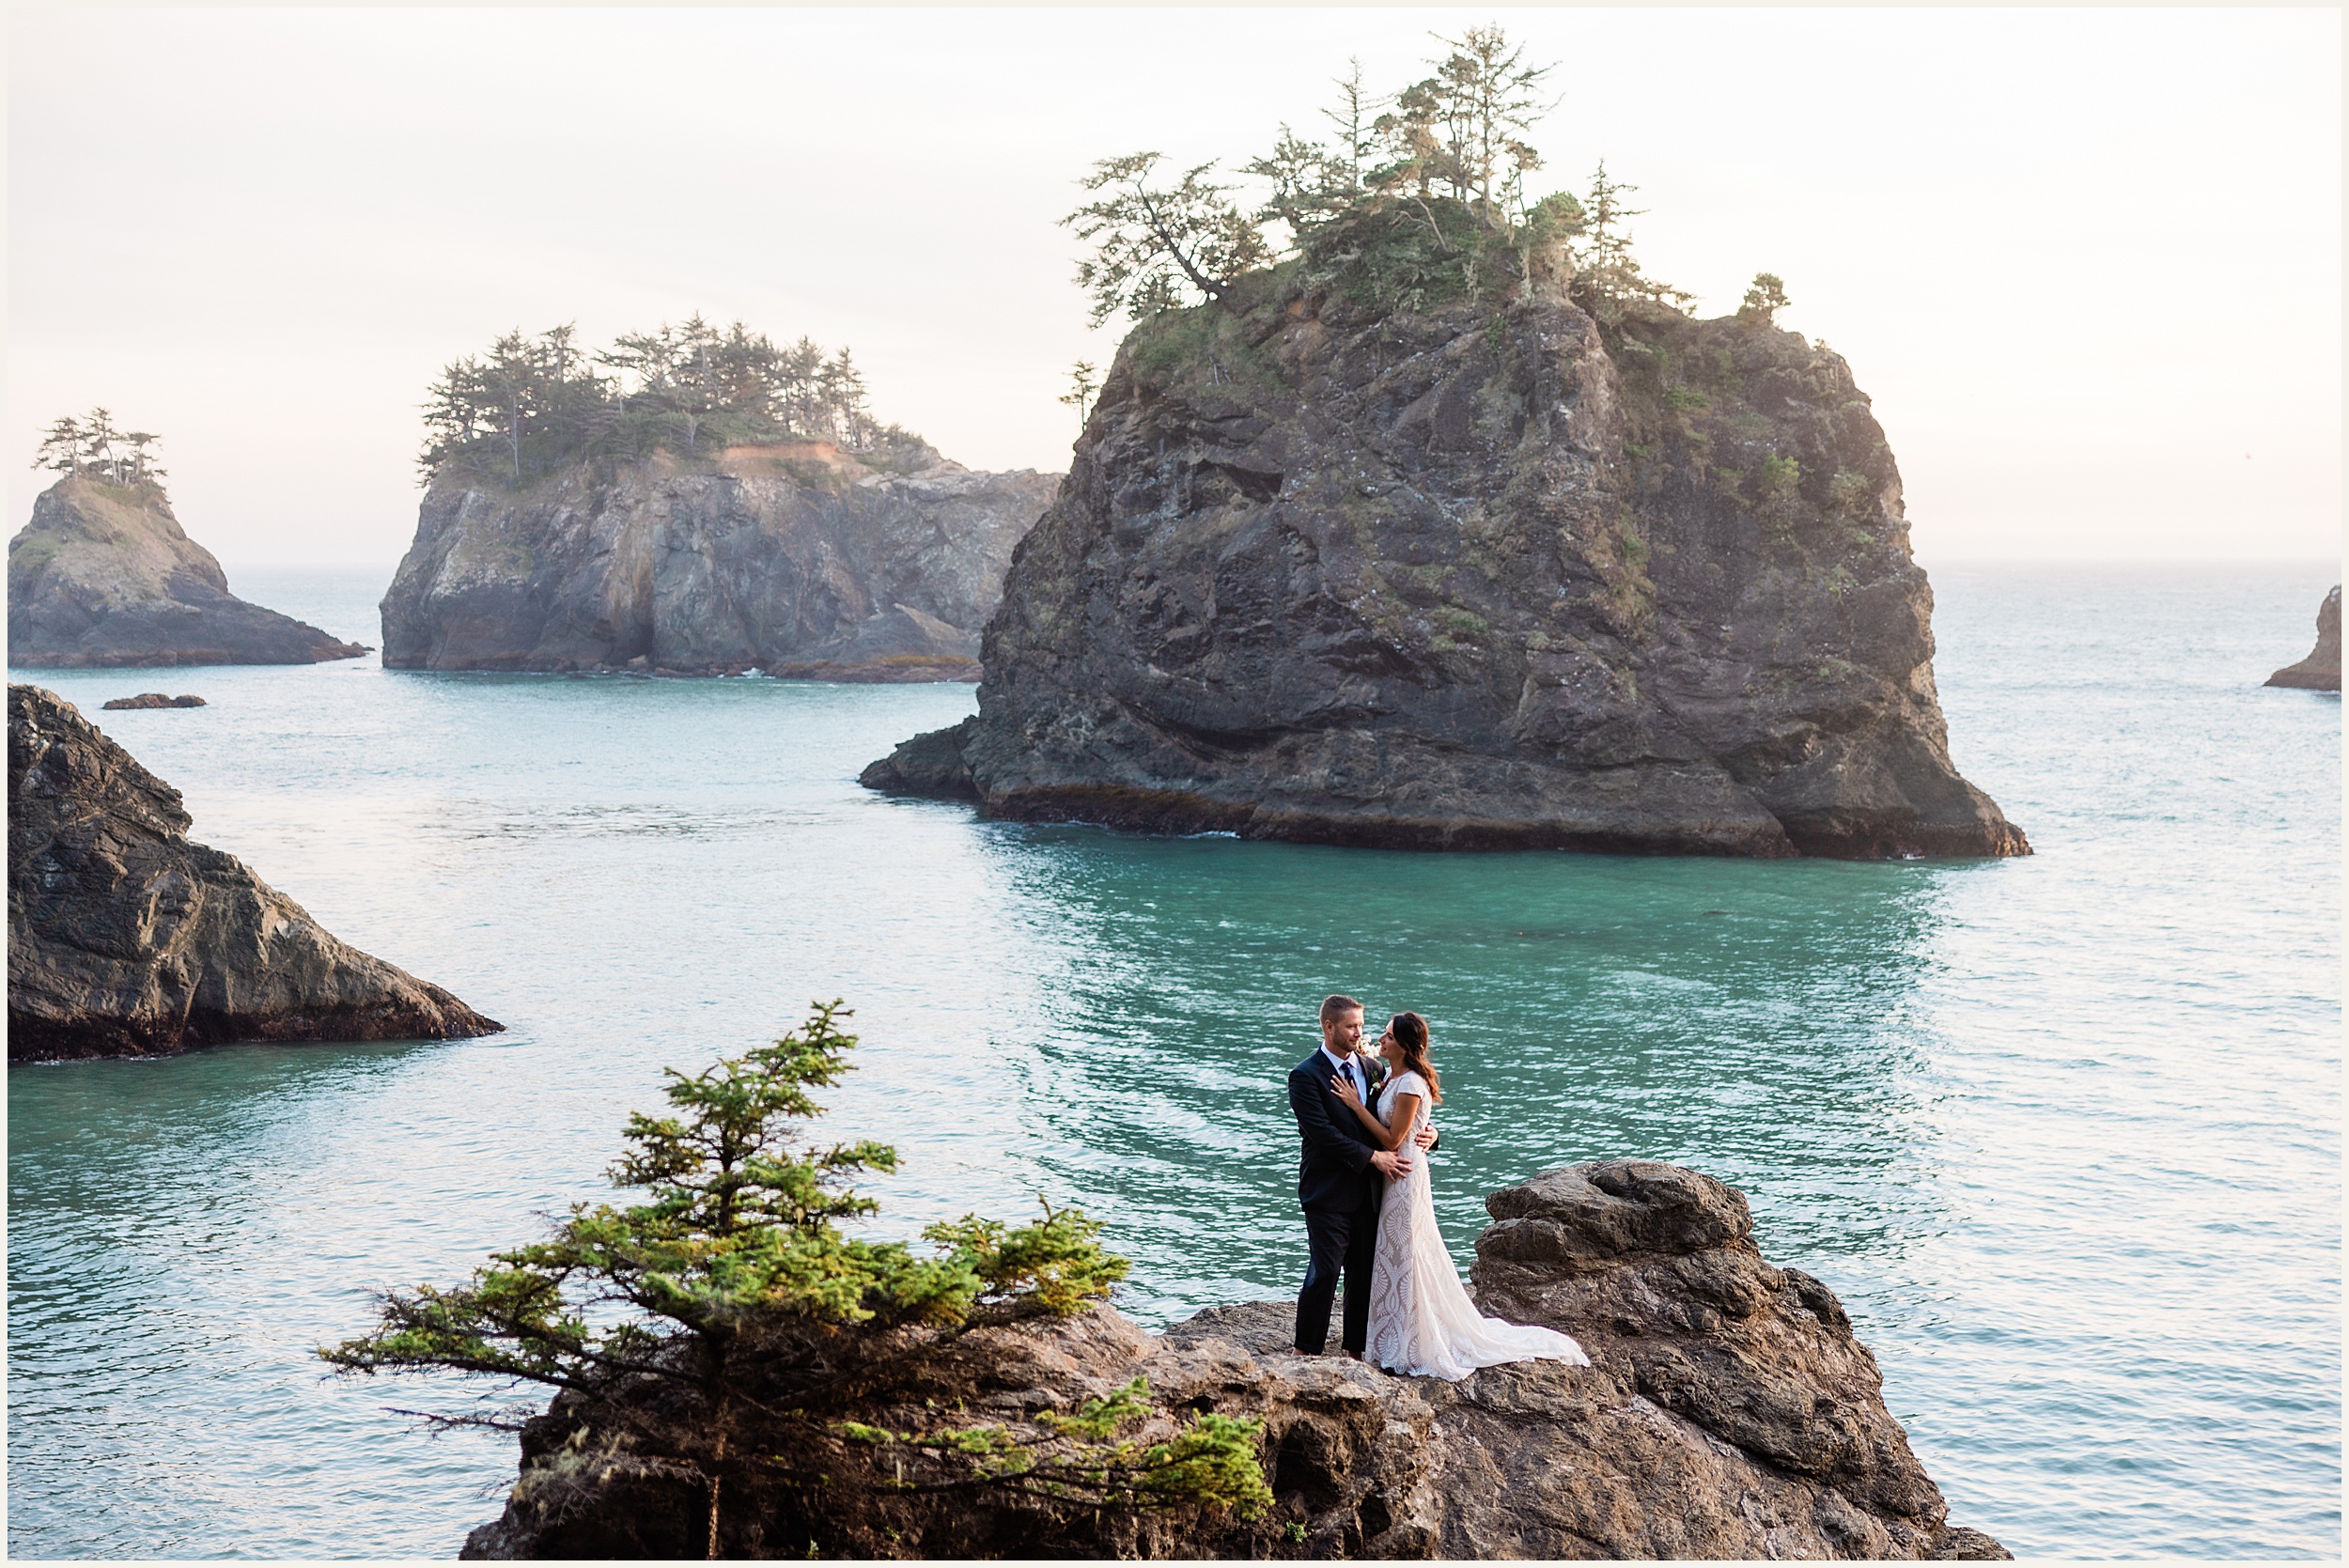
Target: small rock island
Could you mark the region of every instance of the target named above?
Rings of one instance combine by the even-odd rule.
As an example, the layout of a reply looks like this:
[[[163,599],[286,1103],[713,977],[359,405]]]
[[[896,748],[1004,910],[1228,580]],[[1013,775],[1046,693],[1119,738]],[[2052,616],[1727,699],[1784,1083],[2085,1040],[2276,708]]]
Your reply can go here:
[[[1050,503],[1057,479],[1028,471],[978,474],[944,458],[917,436],[872,422],[847,350],[829,360],[807,342],[784,349],[738,324],[724,334],[699,320],[628,337],[590,361],[563,332],[500,340],[487,365],[460,361],[436,384],[424,462],[430,474],[414,539],[381,606],[386,668],[770,675],[844,681],[976,680],[980,629],[996,603],[1013,547]],[[531,385],[527,411],[506,419],[497,388]]]
[[[2320,606],[2316,620],[2316,644],[2310,653],[2299,662],[2278,670],[2265,681],[2265,686],[2335,691],[2341,691],[2341,585],[2335,584]]]
[[[13,666],[59,668],[312,663],[358,657],[367,649],[232,595],[217,559],[188,536],[174,515],[150,449],[160,438],[149,432],[119,429],[101,407],[82,417],[59,418],[46,430],[36,463],[64,475],[37,500],[31,520],[10,541],[8,555],[8,660]]]
[[[160,484],[84,474],[62,479],[39,497],[30,521],[11,540],[8,552],[8,661],[19,668],[66,668],[313,663],[358,657],[367,650],[305,623],[235,597],[216,558],[182,530]]]
[[[780,1465],[774,1479],[729,1481],[726,1556],[1552,1559],[2006,1559],[1990,1536],[1949,1522],[1947,1504],[1882,1400],[1880,1371],[1830,1288],[1760,1254],[1744,1195],[1700,1172],[1659,1162],[1620,1158],[1553,1171],[1492,1194],[1470,1280],[1484,1312],[1574,1334],[1594,1365],[1522,1361],[1486,1369],[1458,1383],[1390,1374],[1361,1362],[1294,1353],[1292,1302],[1214,1308],[1154,1335],[1109,1307],[974,1330],[945,1351],[922,1384],[859,1416],[886,1427],[943,1408],[1024,1435],[1140,1375],[1160,1417],[1207,1410],[1260,1420],[1272,1506],[1257,1518],[1066,1506],[1047,1497],[891,1486],[882,1458],[845,1443],[825,1456],[834,1484],[810,1487]],[[466,1559],[679,1558],[701,1556],[709,1507],[697,1477],[629,1460],[627,1432],[597,1424],[562,1398],[523,1429],[521,1476],[501,1518],[471,1533]]]
[[[11,1061],[168,1054],[194,1047],[244,1041],[347,1041],[467,1037],[504,1029],[443,990],[339,941],[234,857],[189,841],[181,798],[52,691],[15,683],[8,687],[8,1054]]]

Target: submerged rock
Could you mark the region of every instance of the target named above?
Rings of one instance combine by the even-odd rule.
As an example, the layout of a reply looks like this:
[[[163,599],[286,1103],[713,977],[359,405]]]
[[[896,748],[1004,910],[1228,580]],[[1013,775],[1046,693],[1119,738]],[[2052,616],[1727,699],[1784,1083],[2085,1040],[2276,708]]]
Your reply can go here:
[[[362,644],[342,642],[319,629],[233,596],[216,558],[184,534],[159,485],[116,483],[83,475],[63,479],[37,499],[31,521],[11,539],[8,554],[8,660],[13,666],[52,668],[310,663],[357,657],[367,651]]]
[[[54,694],[36,686],[8,687],[8,1052],[10,1060],[160,1054],[234,1041],[335,1041],[466,1037],[503,1030],[447,992],[339,941],[234,857],[189,841],[181,798]]]
[[[1486,1312],[1562,1328],[1582,1341],[1593,1366],[1513,1362],[1451,1384],[1293,1352],[1293,1303],[1217,1307],[1154,1336],[1110,1309],[971,1333],[917,1385],[857,1419],[882,1425],[922,1423],[926,1410],[956,1409],[1019,1435],[1139,1375],[1147,1380],[1159,1430],[1192,1409],[1261,1419],[1274,1508],[1254,1521],[1060,1508],[1045,1497],[893,1489],[848,1468],[879,1463],[844,1445],[825,1487],[730,1477],[725,1555],[1536,1558],[1794,1558],[2003,1559],[2010,1554],[1984,1533],[1948,1524],[1946,1504],[1882,1401],[1878,1369],[1830,1289],[1760,1256],[1743,1196],[1702,1173],[1656,1161],[1614,1160],[1558,1170],[1493,1194],[1471,1281]],[[503,1516],[468,1538],[466,1558],[698,1556],[708,1517],[703,1485],[627,1459],[625,1434],[589,1430],[560,1403],[524,1431],[522,1472]]]
[[[1882,432],[1840,357],[1767,323],[1638,309],[1610,328],[1558,293],[1393,316],[1300,287],[1287,270],[1247,278],[1223,306],[1161,313],[1123,344],[1057,500],[1019,548],[988,633],[976,719],[867,771],[873,786],[975,794],[988,815],[1397,847],[1582,849],[1870,857],[2027,854],[2025,836],[1952,768],[1932,676],[1931,593],[1909,551],[1898,472]]]
[[[2320,606],[2317,617],[2317,640],[2311,654],[2295,664],[2276,671],[2264,684],[2268,686],[2338,691],[2341,689],[2341,586],[2335,584]]]
[[[101,706],[106,710],[132,710],[198,707],[208,706],[205,699],[198,696],[184,694],[175,698],[161,692],[147,692],[129,697],[111,699]]]
[[[667,453],[606,471],[583,460],[517,492],[471,473],[443,472],[426,492],[416,536],[382,602],[385,667],[438,670],[638,671],[688,675],[739,674],[754,668],[786,677],[869,681],[977,679],[978,631],[996,603],[1013,547],[1050,501],[1057,479],[1030,472],[974,474],[920,445],[859,455],[815,441],[729,448],[714,458],[684,462]]]

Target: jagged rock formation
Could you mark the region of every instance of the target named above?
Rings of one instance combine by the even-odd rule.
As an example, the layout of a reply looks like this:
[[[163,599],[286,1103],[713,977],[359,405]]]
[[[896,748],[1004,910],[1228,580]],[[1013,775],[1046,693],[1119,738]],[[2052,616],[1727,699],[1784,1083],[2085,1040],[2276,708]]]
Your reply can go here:
[[[168,1053],[196,1046],[242,1041],[333,1041],[466,1037],[503,1030],[443,989],[339,941],[232,856],[186,840],[190,819],[176,790],[155,777],[50,691],[13,684],[8,689],[8,1052],[11,1061]]]
[[[2318,611],[2316,644],[2310,654],[2299,662],[2276,671],[2264,684],[2268,686],[2338,691],[2341,689],[2341,585],[2333,586]]]
[[[1812,1277],[1762,1259],[1743,1196],[1701,1173],[1655,1161],[1615,1160],[1550,1172],[1493,1195],[1471,1281],[1486,1311],[1573,1332],[1592,1354],[1591,1368],[1533,1361],[1486,1369],[1457,1384],[1396,1376],[1340,1358],[1300,1358],[1289,1347],[1294,1308],[1286,1301],[1209,1310],[1159,1337],[1102,1306],[1077,1318],[974,1331],[897,1403],[860,1418],[883,1426],[925,1421],[925,1400],[1029,1434],[1036,1420],[1143,1375],[1165,1431],[1178,1411],[1206,1409],[1262,1419],[1274,1509],[1253,1521],[1056,1508],[1049,1499],[866,1485],[871,1459],[844,1444],[823,1487],[728,1480],[724,1555],[1548,1558],[2006,1558],[1989,1536],[1948,1524],[1946,1505],[1882,1401],[1878,1370],[1831,1291]],[[522,1474],[503,1516],[468,1538],[466,1558],[685,1557],[700,1550],[707,1515],[702,1485],[629,1461],[625,1442],[577,1422],[561,1403],[524,1431]]]
[[[12,666],[51,668],[309,663],[357,657],[366,651],[362,644],[341,642],[319,629],[234,597],[215,557],[185,535],[160,487],[81,476],[63,479],[37,499],[31,520],[10,541],[8,555],[8,660]]]
[[[1401,847],[1533,847],[1857,856],[2027,854],[2025,837],[1952,768],[1931,672],[1930,590],[1910,554],[1893,455],[1841,358],[1765,322],[1637,309],[1608,328],[1557,292],[1395,316],[1303,287],[1288,268],[1245,279],[1222,306],[1160,314],[1122,346],[1057,501],[1019,548],[986,639],[979,714],[867,769],[872,787],[975,797],[988,815]]]
[[[198,707],[208,706],[205,699],[188,693],[175,698],[161,692],[147,692],[132,696],[109,700],[101,706],[107,711]]]
[[[727,449],[713,458],[685,462],[667,453],[606,473],[583,460],[517,493],[471,473],[440,474],[423,500],[417,536],[381,605],[386,668],[765,674],[837,680],[976,679],[979,629],[995,605],[1013,547],[1050,500],[1056,479],[1030,472],[973,474],[922,445],[858,456],[816,441]]]

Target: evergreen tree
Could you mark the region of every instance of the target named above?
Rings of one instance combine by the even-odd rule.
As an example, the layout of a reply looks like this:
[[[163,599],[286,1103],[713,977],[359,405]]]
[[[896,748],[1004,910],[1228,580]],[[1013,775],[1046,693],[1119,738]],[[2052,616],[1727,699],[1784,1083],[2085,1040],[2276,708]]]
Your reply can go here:
[[[1094,393],[1097,387],[1096,367],[1090,362],[1079,361],[1072,367],[1069,391],[1061,396],[1057,401],[1076,409],[1081,427],[1086,420]]]
[[[1016,1228],[972,1217],[927,1228],[930,1253],[846,1235],[839,1226],[878,1207],[847,1185],[861,1172],[895,1170],[895,1151],[874,1141],[818,1144],[804,1127],[821,1110],[809,1092],[838,1083],[854,1043],[838,1002],[817,1005],[801,1030],[693,1076],[669,1072],[668,1114],[631,1116],[611,1181],[646,1195],[631,1206],[578,1203],[547,1240],[498,1253],[465,1284],[384,1293],[375,1329],[319,1353],[346,1374],[456,1372],[537,1385],[565,1394],[570,1413],[604,1423],[638,1461],[707,1492],[707,1555],[717,1558],[728,1479],[774,1474],[818,1482],[807,1458],[842,1439],[904,1449],[957,1469],[958,1484],[1058,1488],[1099,1505],[1182,1500],[1252,1509],[1266,1500],[1254,1422],[1195,1420],[1182,1439],[1146,1452],[1110,1440],[1117,1424],[1136,1410],[1140,1389],[1042,1462],[1002,1463],[1017,1448],[991,1427],[895,1433],[834,1419],[971,1327],[1035,1312],[1068,1314],[1105,1296],[1128,1266],[1098,1245],[1098,1225],[1072,1210],[1047,1210],[1041,1222]],[[442,1425],[516,1426],[514,1412],[428,1417]]]
[[[1420,310],[1462,298],[1504,299],[1532,285],[1564,286],[1610,322],[1634,304],[1678,309],[1693,296],[1644,274],[1630,248],[1628,187],[1599,167],[1587,198],[1562,192],[1536,196],[1531,181],[1545,166],[1533,132],[1556,101],[1546,88],[1556,66],[1533,61],[1497,26],[1470,26],[1444,45],[1426,76],[1387,98],[1370,93],[1357,60],[1323,116],[1335,137],[1316,144],[1283,123],[1271,151],[1242,165],[1268,192],[1262,204],[1244,221],[1208,163],[1188,171],[1179,184],[1157,183],[1158,153],[1101,161],[1081,183],[1101,197],[1063,220],[1094,247],[1079,267],[1097,327],[1122,308],[1136,318],[1200,299],[1220,300],[1240,273],[1293,254],[1311,286],[1338,287],[1383,309]]]
[[[44,468],[76,476],[80,474],[84,442],[82,424],[78,419],[69,416],[54,421],[43,435],[33,466],[38,469]]]
[[[455,361],[431,385],[424,411],[428,436],[418,460],[428,474],[452,465],[521,484],[577,458],[639,458],[661,447],[687,457],[735,442],[820,437],[860,451],[883,439],[912,439],[894,426],[883,428],[871,415],[862,377],[846,349],[831,360],[806,337],[787,351],[738,321],[723,329],[697,314],[681,323],[619,335],[608,349],[589,353],[568,324],[532,337],[518,329],[500,337],[485,355]]]
[[[1791,303],[1786,296],[1782,280],[1773,273],[1762,272],[1757,274],[1746,293],[1737,315],[1742,319],[1762,324],[1772,324],[1776,311],[1788,307]]]
[[[1152,183],[1162,155],[1149,150],[1100,161],[1080,183],[1086,192],[1106,193],[1061,220],[1095,249],[1079,266],[1077,281],[1093,295],[1092,324],[1097,327],[1123,308],[1136,320],[1180,303],[1192,290],[1203,300],[1220,302],[1234,278],[1270,262],[1273,254],[1257,226],[1229,198],[1229,187],[1210,180],[1214,163],[1189,168],[1174,184]]]

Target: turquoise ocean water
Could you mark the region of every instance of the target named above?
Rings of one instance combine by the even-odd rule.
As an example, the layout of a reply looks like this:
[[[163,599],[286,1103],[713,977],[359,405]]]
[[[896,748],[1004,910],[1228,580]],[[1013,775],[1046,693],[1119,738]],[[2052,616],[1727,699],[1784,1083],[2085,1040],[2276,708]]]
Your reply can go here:
[[[509,1441],[424,1436],[383,1406],[459,1403],[459,1390],[327,1380],[308,1348],[366,1326],[369,1285],[449,1279],[599,1184],[627,1110],[654,1103],[661,1066],[694,1066],[788,1028],[818,996],[857,1007],[862,1070],[830,1098],[836,1131],[897,1142],[905,1172],[873,1182],[893,1234],[971,1208],[1015,1216],[1042,1195],[1096,1212],[1136,1265],[1125,1309],[1156,1324],[1212,1303],[1293,1294],[1302,1245],[1282,1081],[1330,988],[1431,1017],[1446,1083],[1438,1205],[1465,1264],[1490,1188],[1552,1164],[1626,1154],[1686,1161],[1746,1189],[1768,1256],[1815,1272],[1842,1294],[1953,1515],[2029,1555],[2336,1557],[2341,1552],[2341,730],[2337,697],[2260,689],[2267,670],[2303,655],[2330,566],[2228,568],[1951,567],[1937,572],[1938,677],[1959,766],[2028,830],[2039,854],[2019,862],[1897,864],[1390,854],[978,823],[962,807],[874,798],[852,777],[897,739],[968,712],[972,690],[425,675],[373,666],[39,674],[186,795],[197,839],[237,852],[345,939],[449,986],[512,1032],[470,1043],[224,1048],[176,1059],[9,1071],[8,1547],[16,1556],[450,1556],[512,1480]],[[242,577],[240,592],[373,644],[375,580]],[[104,698],[154,688],[206,695],[205,710],[100,714]]]

